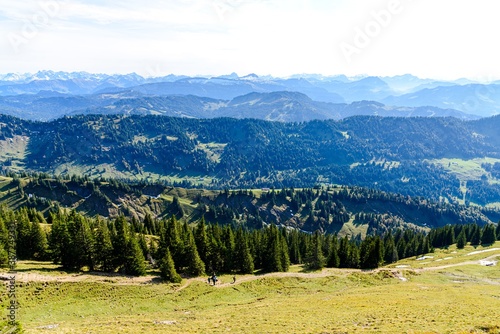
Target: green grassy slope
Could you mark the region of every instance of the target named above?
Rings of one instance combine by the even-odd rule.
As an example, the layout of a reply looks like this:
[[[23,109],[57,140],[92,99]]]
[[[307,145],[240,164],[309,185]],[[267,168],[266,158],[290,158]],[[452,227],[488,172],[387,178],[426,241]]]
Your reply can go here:
[[[94,279],[80,280],[80,275],[62,274],[52,267],[44,269],[39,263],[21,263],[21,267],[33,275],[30,281],[25,270],[19,275],[18,296],[20,304],[19,317],[28,333],[137,333],[141,332],[164,333],[347,333],[363,332],[384,333],[499,333],[500,299],[500,275],[497,266],[488,267],[478,264],[478,260],[488,257],[498,260],[500,256],[499,242],[486,249],[443,250],[429,255],[434,256],[435,265],[424,270],[413,268],[418,261],[411,259],[374,271],[326,269],[321,272],[300,272],[298,267],[287,273],[237,277],[236,284],[231,284],[230,277],[222,277],[222,285],[216,287],[210,286],[202,279],[185,280],[179,285],[168,285],[129,280],[105,281]],[[50,273],[56,275],[56,282],[36,278],[37,271],[41,276]],[[447,268],[442,265],[449,252],[453,253],[455,260],[447,264],[457,266]],[[2,297],[2,305],[6,304],[5,291]],[[47,326],[58,326],[50,332]],[[469,253],[488,250],[483,253]]]

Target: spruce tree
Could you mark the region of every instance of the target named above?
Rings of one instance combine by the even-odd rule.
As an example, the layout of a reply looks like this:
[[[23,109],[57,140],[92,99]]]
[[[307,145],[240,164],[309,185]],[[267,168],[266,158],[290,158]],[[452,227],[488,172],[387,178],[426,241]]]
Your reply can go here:
[[[193,234],[189,231],[188,243],[186,246],[186,254],[187,266],[186,273],[190,275],[195,277],[199,276],[204,275],[205,271],[205,265],[201,259],[198,253],[194,239]]]
[[[337,235],[335,235],[331,238],[330,253],[327,260],[327,267],[332,268],[338,268],[340,264],[340,261],[338,253],[338,242]]]
[[[342,268],[349,268],[350,264],[349,257],[350,256],[349,249],[350,244],[348,239],[345,235],[340,241],[338,252],[339,260],[339,267]]]
[[[31,224],[27,212],[26,208],[23,208],[18,211],[16,215],[17,225],[17,241],[16,239],[17,247],[17,255],[19,259],[23,260],[31,259],[33,255],[32,243],[31,232],[32,234]]]
[[[465,230],[463,227],[457,237],[457,247],[458,249],[462,249],[465,248],[467,242]]]
[[[283,236],[280,235],[280,249],[281,269],[283,272],[287,272],[289,270],[290,264],[289,251],[288,246],[286,240]]]
[[[497,224],[496,232],[497,240],[500,240],[500,220]]]
[[[145,258],[144,257],[141,249],[135,235],[130,235],[127,239],[124,268],[126,274],[137,276],[142,276],[146,274]]]
[[[180,283],[182,280],[181,276],[176,271],[174,262],[171,256],[169,249],[167,248],[165,251],[164,255],[160,260],[160,274],[162,279],[167,282],[176,283]]]
[[[289,240],[290,247],[290,252],[289,256],[290,258],[290,262],[294,264],[298,264],[302,263],[302,261],[300,253],[299,240],[298,231],[296,230],[292,230],[288,236]]]
[[[223,228],[222,238],[224,253],[224,261],[223,272],[231,272],[235,266],[234,260],[235,244],[235,240],[233,230],[229,225]]]
[[[104,271],[109,272],[114,271],[113,251],[113,247],[109,230],[107,224],[99,221],[96,229],[95,244],[94,248],[95,254],[95,262],[97,267]]]
[[[121,269],[123,269],[127,261],[126,255],[129,244],[128,240],[129,236],[129,231],[128,224],[124,217],[120,216],[114,220],[111,233],[113,249],[114,267]]]
[[[486,224],[483,229],[482,233],[481,242],[482,245],[490,245],[496,242],[496,234],[494,225],[490,224]]]
[[[208,238],[206,228],[206,224],[203,216],[198,223],[195,230],[194,235],[197,248],[199,254],[202,261],[205,263],[207,273],[209,270],[208,265],[208,261],[209,253],[208,255],[209,245]]]
[[[476,246],[480,245],[482,236],[481,231],[481,230],[477,224],[474,224],[472,228],[473,229],[471,233],[471,239],[470,244],[474,246]]]
[[[234,257],[235,263],[235,268],[239,273],[244,274],[252,274],[254,270],[254,265],[252,256],[249,249],[247,240],[242,228],[239,228],[236,233],[235,240],[235,244],[236,244]]]
[[[394,238],[391,232],[388,232],[384,238],[384,262],[387,264],[393,263],[397,261],[398,261],[398,255],[396,247],[394,242]]]
[[[360,254],[359,249],[355,243],[350,242],[348,248],[349,248],[348,257],[348,268],[359,268],[360,262]]]
[[[47,256],[47,252],[48,246],[47,238],[45,232],[41,227],[39,222],[37,221],[31,224],[31,237],[32,251],[32,255],[35,260],[46,260]]]
[[[316,231],[313,236],[310,250],[307,259],[306,265],[309,269],[318,270],[324,268],[326,261],[323,252],[322,242],[320,232]]]

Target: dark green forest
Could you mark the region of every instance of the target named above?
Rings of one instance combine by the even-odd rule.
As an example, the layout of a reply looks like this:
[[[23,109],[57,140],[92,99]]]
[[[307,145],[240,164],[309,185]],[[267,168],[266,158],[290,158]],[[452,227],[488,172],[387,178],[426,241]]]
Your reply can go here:
[[[161,220],[173,216],[180,220],[194,223],[203,217],[208,223],[226,225],[241,225],[251,229],[259,229],[270,223],[311,232],[338,233],[348,224],[366,231],[368,235],[380,235],[394,229],[418,228],[423,229],[453,224],[463,224],[474,222],[480,225],[497,222],[500,218],[499,210],[476,206],[467,206],[441,201],[434,201],[422,197],[397,194],[363,187],[331,186],[297,189],[212,190],[176,188],[161,183],[137,182],[127,182],[121,180],[72,176],[55,176],[42,173],[6,173],[5,181],[0,181],[0,199],[14,209],[25,206],[43,213],[46,219],[50,213],[56,213],[62,208],[69,208],[88,216],[98,216],[109,218],[124,216],[143,221],[148,216]],[[148,225],[149,232],[154,232],[153,227]]]
[[[191,179],[168,181],[175,186],[221,189],[312,187],[317,184],[340,184],[366,187],[413,196],[422,196],[436,200],[443,196],[450,200],[461,198],[459,178],[428,160],[450,158],[468,159],[489,157],[500,158],[499,116],[468,122],[452,118],[402,118],[357,116],[338,121],[315,121],[299,123],[282,123],[248,119],[240,120],[225,118],[205,120],[150,116],[113,116],[92,115],[62,118],[48,123],[23,121],[9,116],[0,116],[0,140],[8,141],[16,136],[27,136],[29,140],[23,158],[2,157],[4,170],[11,168],[52,173],[62,166],[86,166],[90,176],[97,177],[111,169],[134,178],[146,178],[151,174],[159,177],[183,175]],[[498,183],[484,182],[473,184],[468,196],[469,201],[480,204],[500,202]],[[484,166],[494,178],[498,175],[498,163]],[[209,185],[196,182],[197,178],[211,178]],[[61,174],[71,174],[71,170],[58,169]],[[391,162],[398,163],[388,167]]]
[[[239,226],[229,225],[207,224],[203,218],[194,227],[179,221],[174,217],[157,221],[148,217],[143,221],[131,220],[121,216],[113,220],[86,217],[74,211],[51,213],[47,220],[39,211],[25,208],[14,211],[0,205],[0,263],[5,266],[8,262],[9,236],[14,231],[17,241],[16,248],[18,258],[22,260],[48,260],[61,265],[64,270],[82,270],[114,272],[130,275],[144,275],[148,267],[160,269],[160,274],[165,281],[178,282],[181,274],[185,277],[193,277],[215,273],[253,273],[257,270],[265,272],[288,271],[290,264],[304,264],[307,269],[319,269],[327,267],[372,269],[401,259],[430,253],[436,247],[446,247],[456,243],[458,248],[463,248],[468,242],[472,245],[486,245],[494,243],[500,236],[500,228],[488,223],[482,227],[476,224],[450,225],[431,230],[427,233],[415,231],[410,229],[390,231],[382,235],[369,236],[362,240],[358,237],[339,237],[334,234],[306,233],[293,229],[280,228],[271,223],[264,228],[250,230]],[[146,234],[148,227],[157,231],[154,235]],[[46,224],[50,224],[50,228],[43,228]]]

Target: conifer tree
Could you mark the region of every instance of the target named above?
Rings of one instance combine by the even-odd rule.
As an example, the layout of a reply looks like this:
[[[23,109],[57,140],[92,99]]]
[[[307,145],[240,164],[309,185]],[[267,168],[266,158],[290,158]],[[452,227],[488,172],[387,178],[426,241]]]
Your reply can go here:
[[[393,263],[397,261],[398,261],[398,255],[394,241],[394,238],[391,232],[388,232],[384,238],[384,262],[387,264]]]
[[[149,251],[147,243],[145,236],[145,234],[141,233],[139,233],[138,239],[138,243],[141,250],[143,254],[144,258],[147,258]]]
[[[310,250],[308,255],[306,264],[308,268],[315,270],[322,269],[325,265],[326,260],[324,256],[323,251],[322,242],[320,232],[316,231],[313,236]]]
[[[31,253],[32,251],[32,257],[37,260],[45,260],[47,257],[47,253],[48,245],[47,238],[45,232],[41,227],[39,222],[37,221],[31,224],[31,240],[32,248]]]
[[[481,240],[481,244],[484,245],[490,245],[494,243],[495,243],[496,239],[495,227],[491,224],[486,224],[483,228]]]
[[[28,259],[32,258],[33,253],[32,244],[32,238],[31,234],[32,232],[31,225],[27,212],[26,208],[22,208],[16,213],[17,227],[17,241],[16,239],[17,247],[17,255],[19,259]]]
[[[114,263],[114,267],[121,269],[124,269],[125,264],[127,260],[126,256],[129,242],[128,240],[129,236],[129,230],[127,222],[123,216],[119,216],[119,217],[115,219],[113,224],[111,236],[112,236],[113,253]]]
[[[473,224],[472,229],[471,235],[471,239],[470,244],[474,246],[478,246],[481,242],[482,234],[481,235],[481,230],[477,224]]]
[[[205,265],[201,259],[198,253],[192,232],[189,229],[188,243],[186,246],[186,254],[187,266],[186,273],[192,276],[202,276],[205,272]]]
[[[338,252],[339,260],[339,267],[342,268],[349,268],[350,264],[349,258],[350,254],[349,249],[350,248],[349,241],[346,235],[340,241]]]
[[[298,230],[293,230],[288,234],[290,248],[289,246],[290,252],[289,256],[290,258],[290,262],[294,264],[298,264],[302,263],[301,255],[300,253]]]
[[[280,235],[280,253],[282,272],[287,272],[288,271],[290,266],[289,251],[288,246],[286,240],[283,236]]]
[[[95,262],[97,267],[104,271],[109,272],[114,270],[113,257],[113,247],[109,230],[107,224],[103,222],[98,221],[97,224],[94,249],[95,253]]]
[[[144,258],[143,254],[136,237],[132,233],[127,239],[125,258],[124,268],[126,274],[137,276],[142,276],[146,274],[145,258]]]
[[[466,245],[467,241],[466,239],[465,228],[462,228],[460,232],[457,237],[457,248],[459,249],[463,249]]]
[[[223,272],[231,272],[235,266],[234,260],[235,244],[235,240],[233,230],[229,225],[223,228],[222,238],[224,253],[224,261]]]
[[[353,243],[349,243],[348,262],[348,268],[359,268],[360,262],[360,255],[359,248]]]
[[[327,267],[332,268],[338,268],[340,264],[340,261],[338,253],[338,242],[337,235],[335,235],[331,238],[330,253],[327,262]]]
[[[9,261],[9,257],[8,252],[5,248],[4,244],[2,243],[0,243],[0,267],[5,267],[8,265]]]
[[[209,268],[207,268],[208,263],[208,259],[209,253],[208,255],[209,246],[205,220],[203,216],[196,226],[194,234],[196,246],[201,259],[206,265],[205,271],[209,273]]]
[[[160,260],[160,268],[161,278],[165,281],[173,283],[180,283],[182,280],[181,276],[176,271],[174,262],[171,256],[169,249],[167,248],[165,251],[164,255]]]
[[[249,249],[247,240],[242,229],[243,228],[239,228],[236,233],[235,240],[236,247],[235,248],[235,253],[234,257],[235,263],[235,268],[239,273],[244,274],[252,274],[254,270],[254,264],[252,256]]]
[[[500,240],[500,220],[497,224],[496,232],[497,240]]]

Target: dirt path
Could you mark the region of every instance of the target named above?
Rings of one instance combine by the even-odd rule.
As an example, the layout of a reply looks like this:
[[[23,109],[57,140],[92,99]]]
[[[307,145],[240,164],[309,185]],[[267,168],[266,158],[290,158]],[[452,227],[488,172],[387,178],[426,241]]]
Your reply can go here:
[[[423,268],[419,268],[411,269],[417,272],[421,272],[437,270],[441,270],[454,267],[468,265],[480,265],[482,260],[483,261],[490,261],[496,258],[496,257],[500,257],[500,254],[495,254],[481,260],[471,261],[466,261],[454,264],[432,267]]]
[[[218,288],[224,288],[237,285],[246,282],[264,278],[275,277],[281,278],[286,277],[309,278],[316,278],[327,277],[342,274],[346,274],[358,272],[375,273],[382,271],[391,271],[397,279],[404,281],[402,272],[409,270],[416,272],[423,272],[432,271],[467,265],[480,265],[482,261],[490,261],[500,256],[500,253],[489,256],[481,260],[460,262],[460,263],[424,268],[380,268],[370,271],[355,269],[343,269],[331,268],[325,269],[320,272],[308,273],[294,273],[290,272],[280,273],[271,273],[260,275],[255,275],[237,276],[237,281],[233,284],[231,276],[224,276],[215,287]],[[158,276],[146,276],[138,277],[124,276],[116,274],[98,273],[87,273],[56,275],[49,275],[27,272],[18,272],[16,275],[16,281],[21,282],[95,282],[122,285],[134,285],[155,284],[161,282]],[[202,277],[185,279],[182,284],[176,291],[180,291],[188,287],[194,282],[207,282],[206,278]],[[11,274],[7,273],[0,273],[0,280],[8,281]],[[499,284],[499,282],[488,280],[490,283]],[[223,282],[227,279],[230,282]]]

